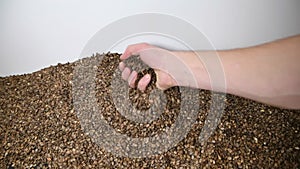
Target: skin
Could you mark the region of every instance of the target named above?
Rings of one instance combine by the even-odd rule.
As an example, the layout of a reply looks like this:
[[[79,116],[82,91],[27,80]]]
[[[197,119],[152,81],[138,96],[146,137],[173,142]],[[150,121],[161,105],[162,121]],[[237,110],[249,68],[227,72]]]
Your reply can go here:
[[[186,86],[190,87],[224,92],[223,88],[217,84],[212,87],[211,79],[203,60],[209,60],[217,53],[222,66],[226,82],[226,92],[232,94],[251,99],[260,102],[283,108],[294,109],[300,109],[300,42],[300,35],[291,37],[252,47],[238,49],[217,51],[171,51],[164,49],[145,43],[141,43],[128,46],[124,53],[120,57],[122,61],[133,55],[139,55],[143,62],[147,64],[155,70],[157,77],[157,87],[163,90],[175,86]],[[130,87],[134,87],[137,76],[137,72],[132,70],[120,61],[119,68],[122,72],[122,78],[127,81]],[[144,91],[151,80],[151,76],[147,74],[138,83],[138,89]],[[188,79],[189,75],[186,72],[192,72],[193,78]],[[211,67],[218,66],[217,63],[211,62]]]

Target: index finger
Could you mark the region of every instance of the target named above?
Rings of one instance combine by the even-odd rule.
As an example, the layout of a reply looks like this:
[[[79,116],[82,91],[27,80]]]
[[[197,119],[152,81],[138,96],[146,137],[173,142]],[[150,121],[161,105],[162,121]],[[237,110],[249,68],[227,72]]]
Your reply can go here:
[[[150,46],[149,44],[145,43],[140,43],[136,44],[130,45],[126,48],[125,52],[120,56],[121,61],[122,60],[124,60],[128,58],[133,55],[138,55],[139,51],[142,49],[144,49]]]

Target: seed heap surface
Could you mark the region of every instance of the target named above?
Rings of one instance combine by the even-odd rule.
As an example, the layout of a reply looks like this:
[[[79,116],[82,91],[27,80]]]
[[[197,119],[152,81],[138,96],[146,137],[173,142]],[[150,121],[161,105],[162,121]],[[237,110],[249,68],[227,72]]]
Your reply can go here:
[[[182,100],[180,87],[174,87],[162,92],[155,88],[155,76],[153,70],[148,68],[141,71],[139,78],[146,73],[151,73],[154,78],[145,93],[129,88],[124,81],[120,80],[120,73],[117,68],[119,61],[119,54],[110,53],[86,58],[72,63],[60,64],[29,74],[6,77],[0,77],[0,168],[300,168],[300,111],[281,109],[270,106],[229,94],[225,95],[220,93],[218,99],[225,103],[225,108],[219,124],[205,144],[200,143],[199,137],[209,111],[218,111],[218,107],[212,107],[211,91],[191,89],[197,92],[199,100],[191,100],[189,104],[199,104],[196,121],[188,132],[186,137],[168,151],[148,157],[138,158],[122,157],[107,151],[93,140],[91,132],[85,129],[83,123],[89,124],[96,121],[90,118],[91,122],[83,120],[78,111],[87,112],[99,109],[101,114],[110,126],[117,132],[132,138],[140,138],[151,137],[161,133],[173,125],[179,115]],[[92,81],[97,106],[90,110],[85,107],[74,107],[74,95],[81,95],[80,91],[85,91],[91,88],[88,81]],[[157,114],[144,114],[140,120],[148,120],[148,122],[139,122],[129,119],[130,112],[121,112],[122,107],[129,107],[121,102],[125,100],[138,110],[146,111],[157,105],[163,106]],[[87,77],[85,70],[74,78],[74,70],[79,64],[90,70],[95,70],[95,76],[78,86],[73,86],[77,79],[81,80]],[[158,100],[150,94],[156,91],[163,95],[165,102]],[[82,97],[89,101],[89,96]],[[128,94],[122,96],[123,92]]]

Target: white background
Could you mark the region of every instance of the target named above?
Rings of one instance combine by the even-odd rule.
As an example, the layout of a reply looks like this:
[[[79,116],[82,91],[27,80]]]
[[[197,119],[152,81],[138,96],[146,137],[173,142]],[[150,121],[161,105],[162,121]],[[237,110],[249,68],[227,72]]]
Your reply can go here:
[[[93,35],[102,28],[111,23],[126,16],[148,12],[167,14],[178,17],[192,24],[204,33],[217,49],[228,49],[249,46],[258,44],[293,35],[300,34],[300,0],[230,0],[222,1],[212,0],[208,1],[200,0],[192,0],[188,1],[178,0],[167,1],[155,0],[143,1],[135,0],[117,0],[97,1],[87,0],[83,1],[75,0],[28,0],[24,1],[10,0],[0,0],[0,76],[28,73],[59,63],[72,62],[79,58],[80,53],[84,46]]]

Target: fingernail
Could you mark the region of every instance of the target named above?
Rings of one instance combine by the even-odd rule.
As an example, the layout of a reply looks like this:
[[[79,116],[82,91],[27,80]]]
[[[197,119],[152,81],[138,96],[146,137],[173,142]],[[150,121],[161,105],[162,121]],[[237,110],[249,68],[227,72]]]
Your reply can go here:
[[[130,75],[128,79],[129,86],[133,88],[136,86],[134,85],[136,80],[137,74],[136,70],[135,72],[134,70]]]
[[[131,72],[131,70],[127,67],[125,67],[124,71],[122,73],[122,75],[121,75],[124,80],[127,80]]]
[[[125,68],[125,64],[122,62],[120,62],[119,64],[119,68],[122,72]]]

